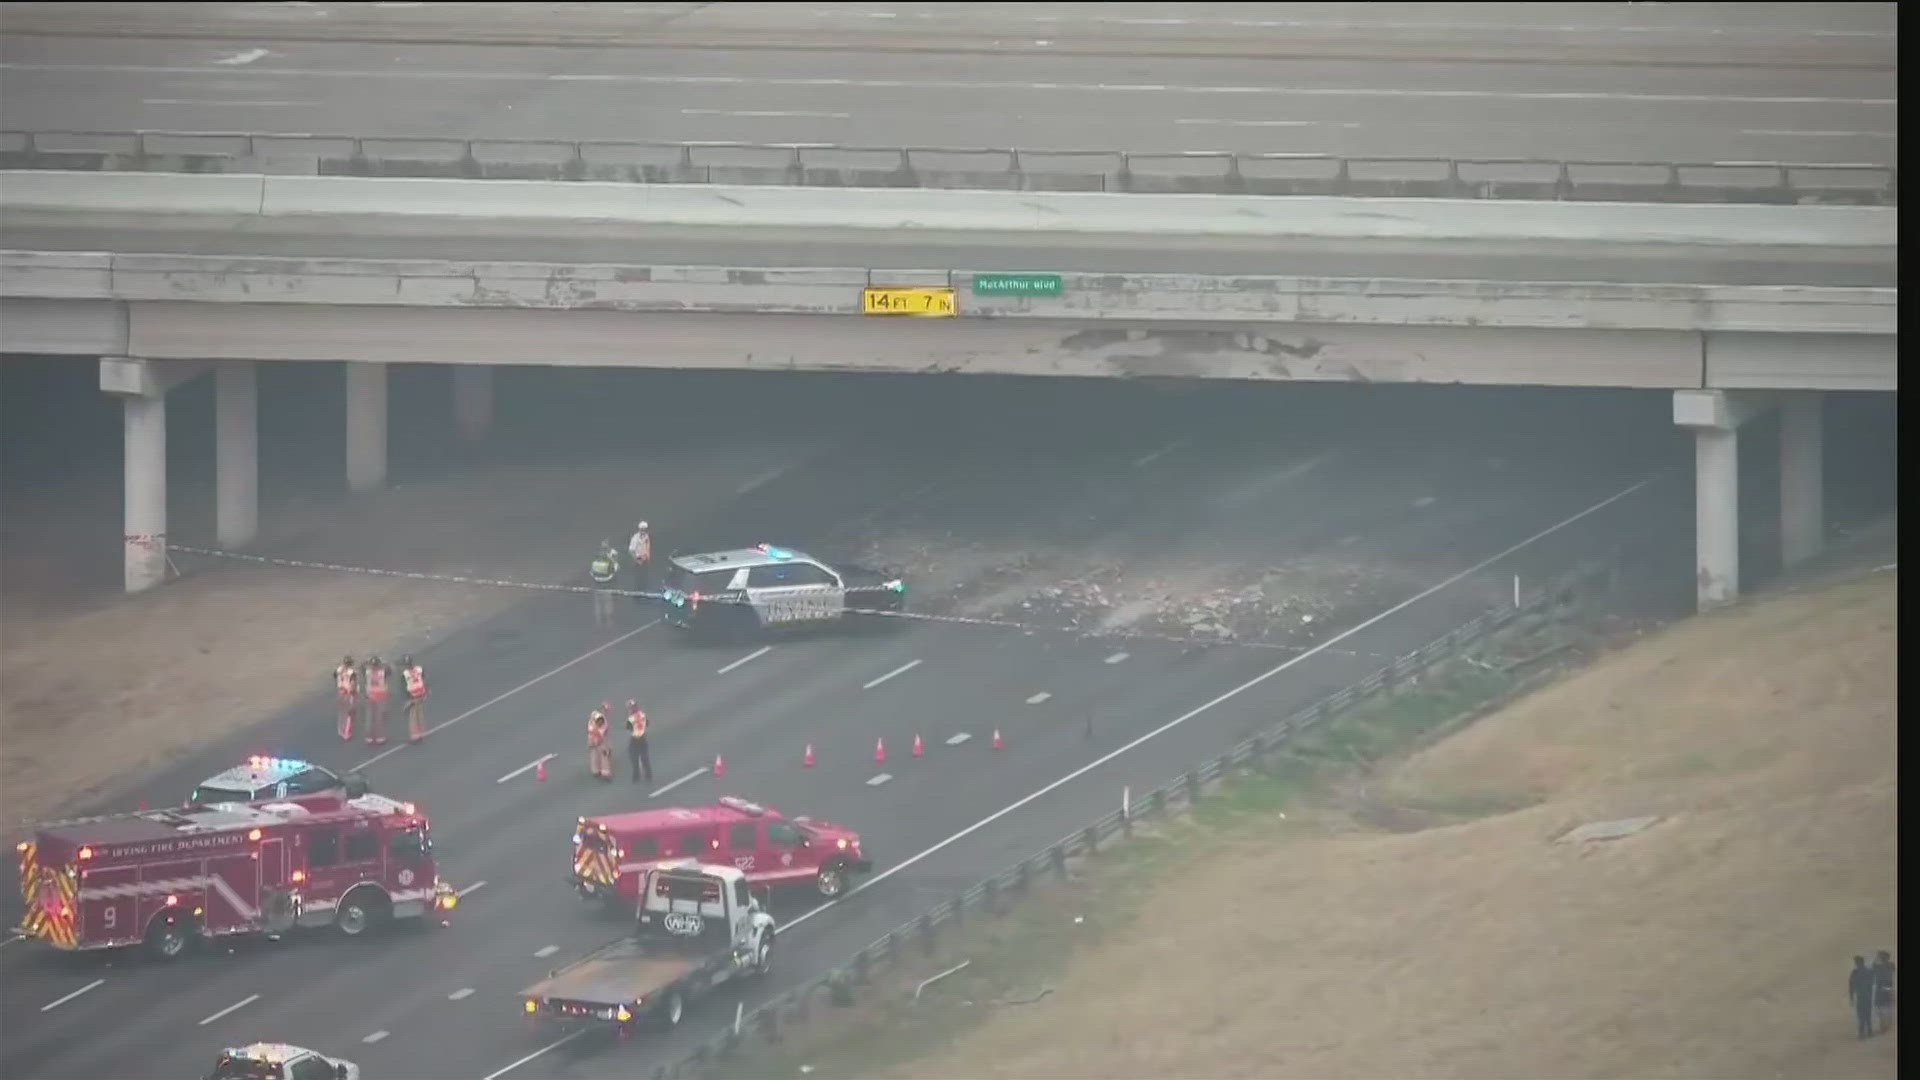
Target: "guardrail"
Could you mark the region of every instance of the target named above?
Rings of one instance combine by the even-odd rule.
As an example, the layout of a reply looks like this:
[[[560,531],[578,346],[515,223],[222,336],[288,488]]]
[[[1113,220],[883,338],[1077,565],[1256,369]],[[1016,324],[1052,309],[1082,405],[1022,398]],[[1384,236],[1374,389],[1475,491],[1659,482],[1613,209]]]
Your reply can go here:
[[[673,143],[587,140],[506,140],[160,131],[108,132],[0,131],[0,169],[32,169],[602,181],[650,184],[753,184],[830,187],[955,189],[1705,203],[1896,205],[1897,168],[1867,163],[1578,161],[1538,158],[1448,158],[1194,151],[1168,152],[926,147],[869,147],[821,144]]]
[[[682,1080],[711,1076],[715,1067],[736,1053],[749,1035],[776,1042],[786,1029],[807,1021],[822,990],[835,1005],[852,1005],[853,988],[868,983],[875,969],[915,947],[927,956],[936,955],[941,928],[961,923],[970,909],[998,915],[1002,897],[1022,895],[1035,879],[1050,874],[1065,881],[1069,858],[1094,854],[1117,834],[1130,839],[1136,821],[1160,816],[1182,803],[1191,806],[1200,801],[1204,785],[1234,768],[1256,763],[1296,736],[1410,682],[1419,675],[1530,615],[1559,620],[1572,612],[1577,595],[1618,570],[1611,561],[1587,564],[1523,599],[1522,605],[1487,612],[1354,684],[1332,694],[1240,742],[1235,747],[979,883],[886,934],[855,954],[847,963],[748,1012],[742,1010],[733,1023],[675,1063],[654,1068],[652,1080]]]

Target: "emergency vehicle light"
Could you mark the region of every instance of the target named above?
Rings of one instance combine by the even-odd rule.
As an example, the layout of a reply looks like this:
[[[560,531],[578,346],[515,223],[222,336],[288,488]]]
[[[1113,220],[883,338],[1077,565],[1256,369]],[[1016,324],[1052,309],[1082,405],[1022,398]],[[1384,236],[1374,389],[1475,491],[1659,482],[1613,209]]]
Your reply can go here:
[[[793,557],[790,551],[772,546],[764,542],[756,546],[758,550],[775,560],[787,560]]]
[[[615,1018],[619,1021],[624,1023],[630,1020],[632,1015],[628,1008],[624,1005],[620,1005],[616,1011]]]
[[[93,851],[91,847],[82,847],[77,854],[77,858],[82,861],[90,860],[93,856]]]
[[[537,1004],[534,1000],[530,999],[525,1002],[525,1011],[529,1014],[535,1013],[537,1010]]]
[[[29,841],[21,841],[16,844],[16,851],[19,853],[25,853],[31,845]]]
[[[303,883],[306,877],[304,870],[295,869],[291,875],[291,881],[296,884]]]
[[[755,803],[733,796],[723,796],[718,801],[722,805],[741,812],[758,816],[765,813],[765,808]]]
[[[178,902],[178,896],[171,894],[166,897],[164,902],[166,906],[170,907],[177,906]]]
[[[252,828],[248,834],[249,841],[257,841],[261,839],[262,835],[262,831],[258,828]]]

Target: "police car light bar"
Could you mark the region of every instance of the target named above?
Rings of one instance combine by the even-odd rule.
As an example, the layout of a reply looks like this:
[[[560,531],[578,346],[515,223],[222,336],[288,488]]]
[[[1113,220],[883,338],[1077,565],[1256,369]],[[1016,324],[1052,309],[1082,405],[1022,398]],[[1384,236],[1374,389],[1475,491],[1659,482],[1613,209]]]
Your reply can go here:
[[[756,548],[774,560],[786,560],[792,558],[792,552],[761,542]]]
[[[294,770],[303,769],[309,767],[305,761],[297,759],[283,759],[259,755],[254,755],[249,760],[250,767],[257,769],[265,769],[269,768]]]

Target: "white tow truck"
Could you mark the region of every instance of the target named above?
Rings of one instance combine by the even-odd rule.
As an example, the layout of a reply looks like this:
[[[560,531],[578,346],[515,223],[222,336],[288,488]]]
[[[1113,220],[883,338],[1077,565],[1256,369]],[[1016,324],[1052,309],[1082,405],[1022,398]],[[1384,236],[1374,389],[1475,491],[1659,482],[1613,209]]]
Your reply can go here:
[[[684,859],[655,865],[644,877],[633,931],[562,968],[522,992],[524,1013],[538,1026],[608,1025],[627,1035],[643,1019],[655,1019],[669,1027],[679,1025],[688,1002],[722,984],[742,978],[762,977],[770,970],[776,933],[775,922],[740,869]]]

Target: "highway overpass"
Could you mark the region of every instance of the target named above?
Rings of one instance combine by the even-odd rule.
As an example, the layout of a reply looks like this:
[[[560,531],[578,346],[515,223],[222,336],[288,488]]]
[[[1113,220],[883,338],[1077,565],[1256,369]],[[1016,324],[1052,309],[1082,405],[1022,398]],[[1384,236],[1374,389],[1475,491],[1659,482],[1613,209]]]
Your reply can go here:
[[[220,541],[238,547],[252,538],[256,516],[253,361],[332,360],[348,362],[348,477],[355,490],[385,481],[385,363],[459,363],[458,412],[469,431],[486,425],[492,364],[1007,373],[1065,376],[1327,380],[1640,387],[1675,391],[1675,421],[1698,431],[1700,602],[1718,604],[1738,593],[1737,428],[1785,401],[1784,532],[1790,562],[1819,547],[1819,391],[1897,389],[1893,279],[1895,208],[1512,203],[1061,193],[823,190],[403,179],[10,172],[0,216],[8,349],[103,357],[102,389],[127,396],[127,587],[147,588],[163,569],[165,394],[170,385],[220,367]],[[866,309],[872,288],[912,288],[951,304],[951,318],[893,318]],[[989,293],[981,278],[1024,274],[1022,293]],[[597,262],[638,250],[685,263]]]

